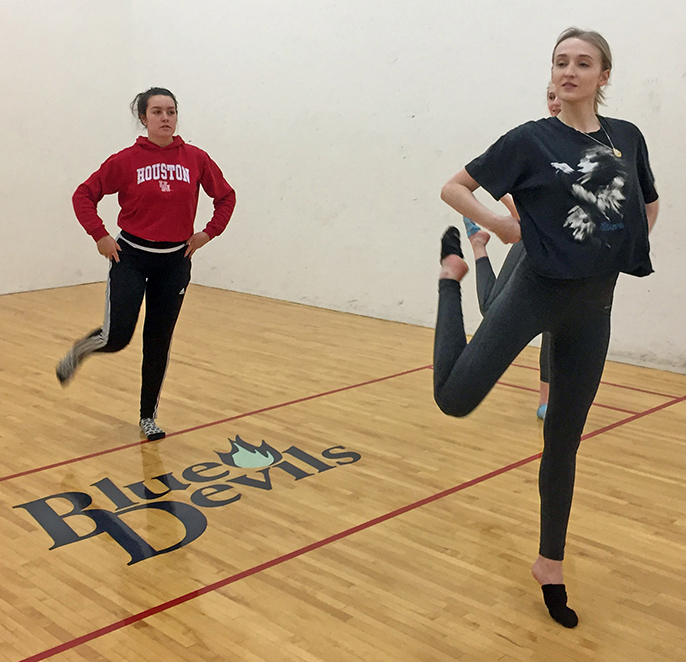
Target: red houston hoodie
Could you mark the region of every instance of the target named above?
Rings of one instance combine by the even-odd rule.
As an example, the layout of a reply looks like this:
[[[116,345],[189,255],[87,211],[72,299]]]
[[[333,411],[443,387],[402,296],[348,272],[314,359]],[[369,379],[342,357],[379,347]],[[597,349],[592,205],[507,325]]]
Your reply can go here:
[[[203,150],[185,143],[181,137],[175,136],[171,145],[162,148],[141,135],[133,145],[109,157],[73,194],[73,205],[78,220],[95,242],[109,234],[97,212],[97,205],[104,195],[118,193],[118,201],[121,208],[118,218],[119,227],[133,235],[150,241],[181,242],[188,240],[193,233],[200,185],[214,201],[214,213],[204,230],[212,240],[224,230],[232,214],[235,204],[235,191],[225,180],[220,169]]]

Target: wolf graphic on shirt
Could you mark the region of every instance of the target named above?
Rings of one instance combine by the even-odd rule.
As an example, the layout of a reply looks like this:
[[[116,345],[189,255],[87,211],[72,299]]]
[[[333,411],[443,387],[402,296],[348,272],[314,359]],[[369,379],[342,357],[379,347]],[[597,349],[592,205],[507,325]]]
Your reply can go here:
[[[551,163],[558,173],[567,180],[573,196],[579,202],[568,211],[564,226],[570,230],[573,239],[578,242],[588,241],[601,241],[595,236],[597,229],[608,230],[620,230],[624,228],[623,219],[624,188],[627,180],[627,172],[622,163],[609,147],[599,145],[587,149],[583,154],[577,166],[573,168],[566,163]]]

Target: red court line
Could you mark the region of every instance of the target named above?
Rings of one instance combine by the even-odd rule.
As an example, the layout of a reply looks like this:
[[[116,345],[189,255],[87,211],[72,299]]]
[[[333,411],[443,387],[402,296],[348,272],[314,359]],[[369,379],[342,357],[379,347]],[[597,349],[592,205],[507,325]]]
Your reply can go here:
[[[680,397],[676,397],[670,401],[656,406],[643,412],[641,412],[627,418],[608,425],[595,431],[582,436],[582,441],[599,435],[603,433],[632,422],[661,410],[686,401],[686,396],[682,396]]]
[[[666,394],[631,386],[604,381],[601,380],[601,384],[615,387],[623,389],[658,396],[671,399],[675,399],[681,396],[670,394]],[[511,363],[512,366],[526,369],[539,371],[539,367],[515,363]]]
[[[308,396],[247,412],[197,426],[169,433],[163,440],[157,440],[155,444],[172,437],[262,413],[320,398],[364,386],[381,382],[432,368],[432,365],[412,369],[386,376]],[[81,461],[140,446],[151,442],[147,439],[72,458],[51,464],[0,477],[0,483],[16,478],[75,463]]]
[[[616,407],[599,403],[594,401],[592,406],[598,407],[629,414],[634,414],[639,413],[635,411]],[[496,384],[530,392],[539,393],[539,389],[532,388],[500,381]]]
[[[540,457],[539,453],[433,495],[380,516],[325,538],[221,580],[158,605],[49,649],[24,659],[19,662],[38,662],[86,643],[105,635],[133,624],[208,593],[215,591],[238,581],[266,570],[342,539],[442,498],[526,464]]]
[[[541,452],[515,462],[392,511],[268,561],[153,607],[24,659],[19,662],[40,662],[60,653],[67,651],[177,606],[181,605],[203,595],[220,589],[335,542],[446,497],[500,475],[533,462],[541,457]],[[594,437],[686,400],[685,395],[594,431],[583,436],[582,441]]]
[[[403,376],[428,369],[433,369],[433,365],[427,365],[386,376],[308,396],[229,417],[197,426],[169,433],[165,439],[262,413],[353,389]],[[146,439],[80,456],[0,477],[0,483],[13,479],[30,475],[51,469],[106,455],[128,449],[138,447],[151,442]],[[594,406],[615,410],[624,413],[634,414],[636,412],[594,402]],[[498,384],[527,391],[538,392],[534,389],[499,381]],[[518,367],[530,368],[529,367],[512,363]],[[643,391],[655,395],[662,395],[653,392]],[[625,387],[634,390],[642,390],[631,387]],[[165,440],[158,440],[154,443],[159,443]],[[678,396],[662,396],[675,398]]]
[[[649,390],[631,386],[604,381],[600,382],[605,385],[646,394],[654,395],[666,398],[676,398],[681,397],[671,394],[666,394],[659,392]]]

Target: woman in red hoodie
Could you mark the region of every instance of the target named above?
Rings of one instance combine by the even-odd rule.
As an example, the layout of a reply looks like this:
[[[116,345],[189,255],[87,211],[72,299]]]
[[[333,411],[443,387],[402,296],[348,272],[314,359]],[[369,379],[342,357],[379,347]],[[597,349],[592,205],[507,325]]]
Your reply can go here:
[[[172,335],[190,278],[191,255],[225,229],[235,207],[235,192],[207,153],[174,135],[177,122],[177,101],[172,92],[163,88],[152,88],[136,96],[130,107],[147,131],[147,137],[140,136],[133,145],[109,157],[74,193],[73,206],[79,222],[96,243],[99,252],[110,261],[106,298],[105,317],[103,325],[75,343],[56,367],[57,376],[63,387],[71,380],[82,361],[94,352],[117,352],[131,341],[144,295],[147,301],[143,334],[143,350],[140,427],[149,440],[164,438],[165,434],[155,423],[160,392],[167,366]],[[121,210],[118,216],[119,233],[116,239],[109,235],[97,211],[97,205],[104,195],[118,193]],[[214,215],[201,232],[193,232],[200,185],[214,201]]]

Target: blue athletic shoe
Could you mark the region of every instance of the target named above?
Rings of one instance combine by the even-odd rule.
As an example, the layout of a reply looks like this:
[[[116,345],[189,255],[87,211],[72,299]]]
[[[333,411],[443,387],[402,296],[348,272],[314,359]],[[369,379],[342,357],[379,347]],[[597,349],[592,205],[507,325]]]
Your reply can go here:
[[[468,239],[477,232],[482,229],[470,219],[463,215],[463,219],[467,234]]]
[[[541,420],[544,420],[547,412],[547,403],[540,405],[537,410],[536,413],[537,418]]]

